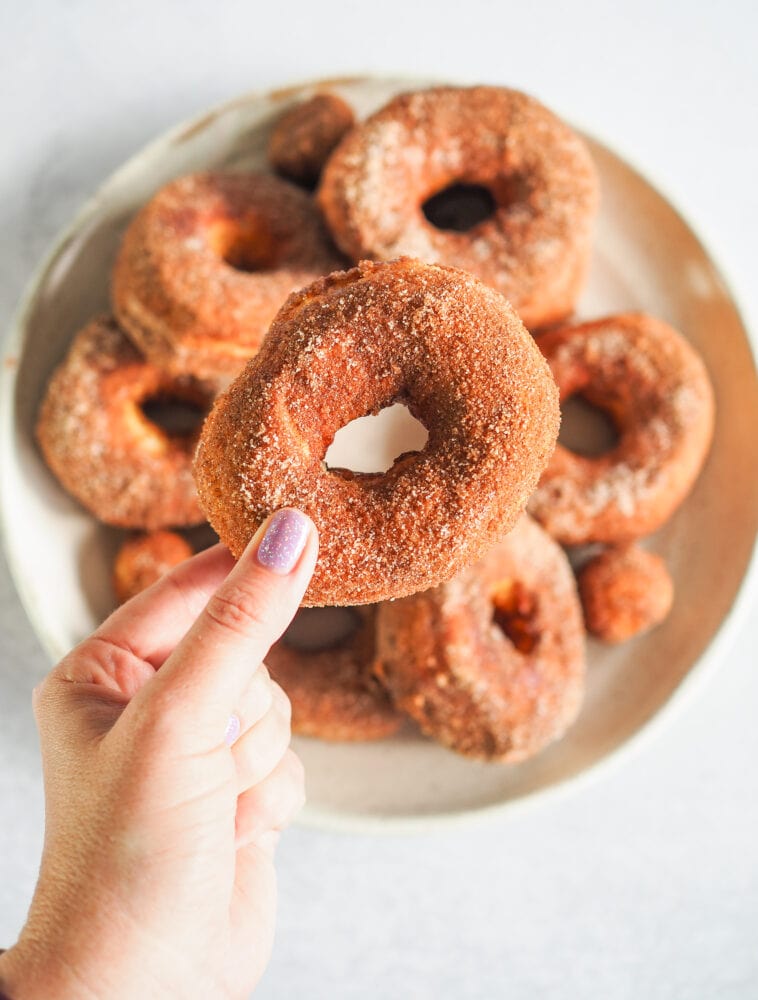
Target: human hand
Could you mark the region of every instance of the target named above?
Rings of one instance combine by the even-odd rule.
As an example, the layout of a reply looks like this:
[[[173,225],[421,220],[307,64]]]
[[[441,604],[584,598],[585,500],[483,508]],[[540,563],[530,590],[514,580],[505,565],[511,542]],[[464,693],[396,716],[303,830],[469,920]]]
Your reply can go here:
[[[276,890],[273,856],[280,830],[304,803],[302,764],[290,749],[290,704],[261,661],[293,617],[314,569],[319,544],[313,523],[297,511],[280,511],[263,525],[237,564],[221,545],[199,554],[120,608],[53,670],[35,693],[46,793],[46,836],[40,875],[28,920],[17,944],[0,958],[0,989],[15,999],[243,998],[255,986],[267,963],[272,943]]]

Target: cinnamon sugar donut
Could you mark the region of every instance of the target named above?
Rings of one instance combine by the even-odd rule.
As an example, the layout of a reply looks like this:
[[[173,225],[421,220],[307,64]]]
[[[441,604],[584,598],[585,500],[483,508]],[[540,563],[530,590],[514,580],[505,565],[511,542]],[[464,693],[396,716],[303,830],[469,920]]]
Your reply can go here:
[[[51,378],[38,417],[37,436],[45,460],[64,488],[99,519],[111,525],[148,529],[201,523],[204,519],[192,475],[192,457],[199,431],[171,434],[149,420],[141,406],[147,401],[163,397],[184,401],[197,408],[199,416],[209,408],[218,386],[189,377],[174,378],[141,357],[113,320],[104,316],[89,323],[75,338],[67,355]]]
[[[585,564],[578,574],[578,584],[588,630],[601,639],[610,643],[623,642],[660,624],[667,616],[672,607],[674,595],[673,583],[663,558],[633,545],[609,548]]]
[[[292,185],[271,175],[210,172],[181,177],[162,188],[132,221],[124,237],[114,271],[112,293],[114,312],[127,333],[152,362],[174,373],[233,377],[257,350],[275,314],[290,292],[341,265],[311,197]]]
[[[272,166],[280,173],[296,182],[310,187],[315,184],[330,153],[354,123],[354,113],[345,101],[334,93],[320,93],[290,109],[279,119],[271,133],[268,146],[268,159]]]
[[[294,732],[333,741],[360,741],[384,738],[397,732],[404,718],[393,706],[388,694],[373,674],[375,648],[376,606],[348,609],[355,617],[354,628],[347,630],[328,647],[308,650],[301,642],[294,644],[297,627],[307,626],[309,616],[324,615],[331,611],[339,611],[345,614],[345,609],[301,609],[282,639],[273,646],[266,658],[266,663],[273,679],[279,683],[288,695],[292,706],[292,727]]]
[[[113,573],[113,585],[118,601],[122,603],[151,586],[173,568],[193,555],[192,546],[178,533],[165,530],[140,534],[126,540],[119,549],[114,562]]]
[[[529,504],[529,510],[555,538],[567,545],[593,541],[610,542],[628,540],[652,533],[668,519],[690,491],[704,462],[712,436],[714,413],[713,393],[703,362],[689,343],[668,324],[642,313],[627,313],[553,331],[538,338],[538,343],[548,361],[559,388],[562,402],[576,393],[610,416],[620,436],[616,447],[597,457],[580,456],[559,444]]]
[[[262,349],[214,407],[205,424],[194,465],[199,494],[211,524],[236,557],[266,516],[280,507],[294,506],[309,514],[320,531],[320,556],[305,598],[305,604],[356,605],[401,596],[438,583],[479,557],[518,518],[554,446],[558,424],[557,392],[545,361],[515,313],[500,295],[460,270],[404,259],[387,263],[365,262],[349,272],[332,274],[289,298],[274,323]],[[400,400],[430,433],[424,450],[401,456],[385,474],[362,474],[327,468],[323,458],[337,430],[358,417],[377,412]]]
[[[504,88],[479,86],[470,88],[440,87],[401,95],[349,132],[331,156],[322,177],[318,199],[338,246],[354,260],[363,258],[388,259],[404,254],[465,269],[504,294],[529,328],[563,320],[572,310],[582,286],[590,252],[591,230],[598,199],[598,184],[590,154],[576,134],[537,101],[520,92]],[[446,230],[435,227],[424,213],[430,198],[461,188],[472,188],[487,200],[490,213],[466,232],[449,231],[457,223],[443,220]]]
[[[471,757],[506,762],[524,761],[562,735],[577,715],[582,700],[585,669],[583,623],[573,575],[562,549],[527,516],[523,516],[514,529],[477,564],[435,589],[380,606],[378,628],[378,672],[398,707],[417,721],[423,732],[450,748]]]

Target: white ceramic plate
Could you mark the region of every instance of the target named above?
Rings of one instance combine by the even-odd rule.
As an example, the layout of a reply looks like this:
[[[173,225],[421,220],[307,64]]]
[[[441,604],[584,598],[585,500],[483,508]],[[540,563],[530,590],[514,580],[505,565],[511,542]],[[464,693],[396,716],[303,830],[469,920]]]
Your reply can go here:
[[[297,748],[307,768],[309,799],[305,820],[347,828],[395,829],[503,809],[577,779],[631,741],[685,687],[685,681],[715,658],[715,637],[729,616],[748,567],[758,523],[758,474],[753,439],[758,422],[758,384],[747,336],[734,302],[704,248],[669,203],[630,166],[599,143],[588,139],[602,182],[602,204],[589,283],[578,311],[582,318],[633,308],[650,311],[681,329],[704,356],[714,383],[718,409],[712,453],[692,495],[651,545],[666,558],[676,582],[676,604],[666,623],[651,634],[613,650],[591,643],[588,693],[582,715],[565,739],[531,761],[514,767],[473,763],[412,735],[374,744],[343,746],[299,738]],[[45,649],[56,660],[111,610],[110,563],[120,534],[98,524],[61,490],[43,465],[32,438],[34,418],[47,378],[64,353],[76,329],[107,305],[108,277],[120,234],[131,215],[158,187],[175,176],[205,167],[263,167],[267,132],[283,109],[315,89],[309,84],[265,96],[244,96],[156,140],[115,173],[81,212],[36,276],[18,317],[2,372],[2,514],[9,562],[24,604]],[[363,116],[398,91],[424,85],[419,80],[359,80],[330,82]]]

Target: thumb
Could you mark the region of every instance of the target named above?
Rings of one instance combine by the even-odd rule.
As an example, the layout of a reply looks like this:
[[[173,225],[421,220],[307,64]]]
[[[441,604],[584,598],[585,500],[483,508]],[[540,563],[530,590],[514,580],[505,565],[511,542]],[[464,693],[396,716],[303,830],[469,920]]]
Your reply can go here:
[[[211,598],[192,627],[168,658],[150,683],[144,686],[130,702],[127,712],[140,712],[150,705],[154,714],[158,705],[162,716],[166,712],[191,718],[193,733],[201,732],[212,746],[222,742],[226,725],[251,677],[275,641],[281,636],[297,610],[314,569],[318,551],[317,531],[311,520],[299,510],[286,508],[277,512],[263,523],[226,579]]]

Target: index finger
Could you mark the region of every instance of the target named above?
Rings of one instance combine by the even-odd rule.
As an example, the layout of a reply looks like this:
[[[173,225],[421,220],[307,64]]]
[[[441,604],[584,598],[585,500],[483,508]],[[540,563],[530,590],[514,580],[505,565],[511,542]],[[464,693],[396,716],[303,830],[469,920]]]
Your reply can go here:
[[[163,662],[195,621],[210,597],[234,567],[234,559],[224,545],[217,544],[181,563],[155,583],[116,609],[93,633],[94,638],[125,648],[157,669]]]

